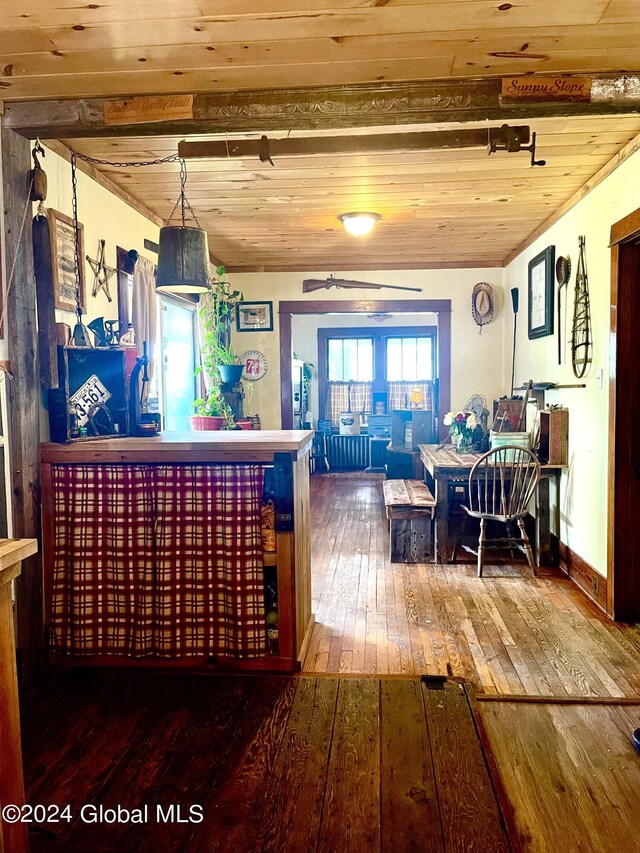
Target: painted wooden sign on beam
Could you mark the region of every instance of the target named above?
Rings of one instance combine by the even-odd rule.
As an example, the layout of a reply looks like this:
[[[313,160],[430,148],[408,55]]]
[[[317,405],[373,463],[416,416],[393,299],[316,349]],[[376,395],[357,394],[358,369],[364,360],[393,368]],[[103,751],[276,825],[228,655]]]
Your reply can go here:
[[[152,123],[193,118],[193,94],[165,96],[149,96],[120,100],[107,101],[104,106],[104,121],[107,126],[146,123]]]
[[[578,101],[587,102],[591,100],[592,78],[570,77],[538,77],[526,76],[520,77],[503,78],[501,92],[503,101],[515,102],[522,101],[546,103],[547,102],[574,102]]]

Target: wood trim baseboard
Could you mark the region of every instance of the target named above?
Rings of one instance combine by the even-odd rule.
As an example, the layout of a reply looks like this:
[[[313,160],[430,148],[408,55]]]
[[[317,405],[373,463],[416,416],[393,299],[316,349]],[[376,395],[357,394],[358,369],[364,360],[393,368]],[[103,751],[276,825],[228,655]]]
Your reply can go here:
[[[607,615],[607,578],[599,573],[588,563],[567,545],[561,541],[557,541],[560,558],[560,569],[581,591],[588,599]]]

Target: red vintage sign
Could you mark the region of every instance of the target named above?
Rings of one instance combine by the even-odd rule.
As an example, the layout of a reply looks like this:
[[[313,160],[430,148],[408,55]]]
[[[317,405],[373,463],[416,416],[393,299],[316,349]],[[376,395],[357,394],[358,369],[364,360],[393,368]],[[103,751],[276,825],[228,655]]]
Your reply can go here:
[[[502,78],[501,98],[506,101],[534,101],[543,102],[566,101],[591,101],[591,78],[567,77],[557,77],[553,78],[529,76],[521,77]]]

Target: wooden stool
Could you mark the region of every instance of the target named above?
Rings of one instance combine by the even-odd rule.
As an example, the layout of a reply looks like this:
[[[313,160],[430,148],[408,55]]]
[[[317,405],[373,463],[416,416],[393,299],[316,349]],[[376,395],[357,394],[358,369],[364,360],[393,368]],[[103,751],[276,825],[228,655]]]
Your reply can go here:
[[[390,548],[389,562],[426,562],[431,558],[433,549],[433,521],[436,502],[427,485],[418,480],[388,480],[383,483],[383,490],[387,517],[389,521]]]

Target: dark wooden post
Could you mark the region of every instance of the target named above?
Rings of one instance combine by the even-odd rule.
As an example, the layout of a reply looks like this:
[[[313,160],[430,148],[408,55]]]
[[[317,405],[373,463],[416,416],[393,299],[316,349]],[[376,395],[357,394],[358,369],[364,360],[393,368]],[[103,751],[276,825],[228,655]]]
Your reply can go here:
[[[39,538],[40,528],[39,491],[40,391],[36,320],[36,301],[31,230],[32,212],[28,210],[21,240],[20,233],[28,191],[27,174],[31,166],[29,141],[11,130],[2,129],[2,166],[4,201],[5,270],[8,278],[16,258],[12,287],[8,295],[5,325],[11,376],[8,382],[10,461],[13,528],[14,537]],[[24,680],[28,680],[43,658],[43,620],[41,559],[36,554],[24,561],[22,574],[16,581],[17,644],[20,670]]]

